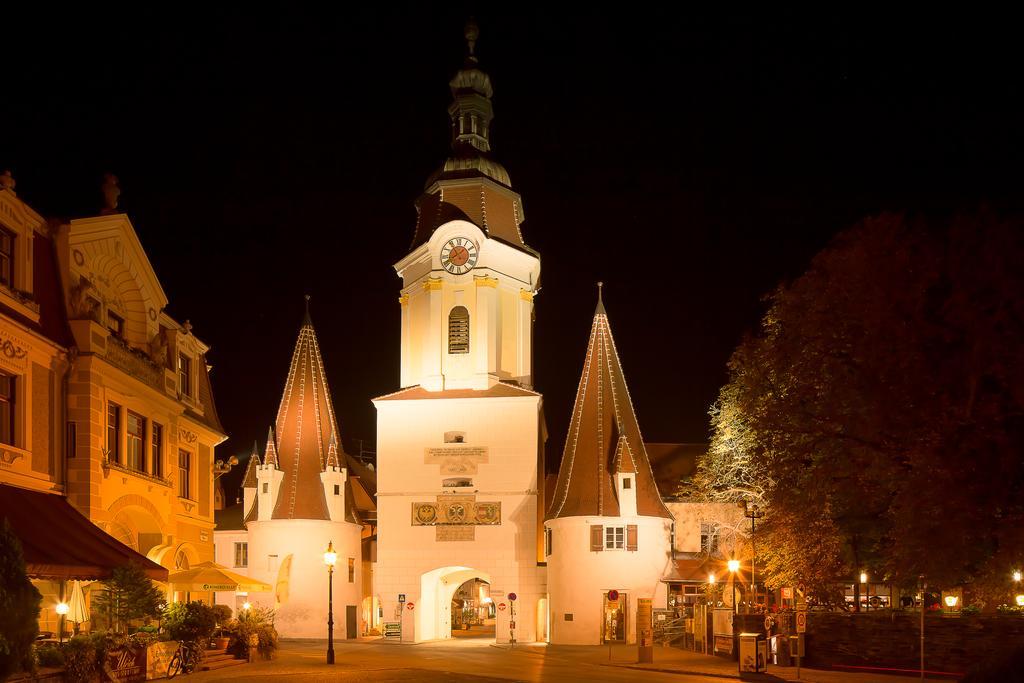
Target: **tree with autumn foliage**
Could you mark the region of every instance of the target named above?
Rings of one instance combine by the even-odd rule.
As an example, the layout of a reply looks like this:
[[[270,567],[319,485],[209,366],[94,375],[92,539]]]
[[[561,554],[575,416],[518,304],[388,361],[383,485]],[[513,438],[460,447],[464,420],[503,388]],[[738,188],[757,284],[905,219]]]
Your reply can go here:
[[[757,333],[743,340],[729,361],[729,379],[711,413],[713,434],[709,453],[699,465],[696,483],[703,498],[724,501],[755,497],[769,510],[758,532],[758,555],[770,586],[803,582],[823,588],[838,581],[851,582],[862,569],[878,580],[911,587],[923,573],[932,585],[968,584],[991,604],[1008,599],[1011,571],[1024,563],[1024,255],[1024,223],[985,212],[941,220],[885,213],[843,232],[813,260],[807,273],[769,296],[769,308]]]

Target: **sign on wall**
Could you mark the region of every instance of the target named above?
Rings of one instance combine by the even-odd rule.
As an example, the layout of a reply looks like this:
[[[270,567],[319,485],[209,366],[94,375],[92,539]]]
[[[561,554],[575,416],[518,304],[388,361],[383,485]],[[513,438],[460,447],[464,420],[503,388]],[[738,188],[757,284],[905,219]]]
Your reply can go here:
[[[501,502],[479,502],[469,499],[451,499],[434,502],[413,502],[412,507],[412,525],[417,526],[468,525],[501,525]]]

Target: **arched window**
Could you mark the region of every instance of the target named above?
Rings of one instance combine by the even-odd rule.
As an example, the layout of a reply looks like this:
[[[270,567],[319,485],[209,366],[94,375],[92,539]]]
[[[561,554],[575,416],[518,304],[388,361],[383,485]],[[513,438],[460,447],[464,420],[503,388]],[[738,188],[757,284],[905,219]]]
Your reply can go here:
[[[467,309],[463,306],[456,306],[451,311],[449,315],[448,328],[448,354],[465,354],[469,352],[469,314]]]

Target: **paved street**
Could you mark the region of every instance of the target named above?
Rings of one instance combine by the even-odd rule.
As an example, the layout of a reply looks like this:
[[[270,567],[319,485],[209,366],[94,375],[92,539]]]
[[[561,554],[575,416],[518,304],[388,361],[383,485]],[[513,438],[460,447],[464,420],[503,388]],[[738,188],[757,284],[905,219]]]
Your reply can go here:
[[[185,680],[195,683],[210,681],[251,681],[289,678],[298,681],[339,681],[358,683],[365,681],[407,681],[483,683],[495,681],[638,681],[686,683],[715,682],[738,678],[735,663],[682,651],[656,648],[654,666],[645,665],[642,673],[635,664],[636,648],[623,646],[612,649],[610,661],[607,647],[523,646],[512,650],[496,646],[488,639],[460,639],[443,643],[403,644],[378,640],[347,641],[336,644],[336,664],[330,668],[324,663],[325,641],[298,640],[284,641],[276,660],[196,674]],[[801,680],[813,683],[883,683],[909,680],[897,677],[804,670]],[[767,681],[795,680],[795,670],[777,669],[767,676],[756,676],[749,679]]]

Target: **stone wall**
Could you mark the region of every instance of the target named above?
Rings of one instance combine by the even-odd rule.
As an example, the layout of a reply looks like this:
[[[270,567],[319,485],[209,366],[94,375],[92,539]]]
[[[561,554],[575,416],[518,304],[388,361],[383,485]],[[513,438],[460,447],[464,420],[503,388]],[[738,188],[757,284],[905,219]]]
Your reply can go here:
[[[919,668],[920,614],[896,614],[884,611],[879,613],[857,614],[809,612],[806,639],[806,661],[808,666],[828,667],[834,665],[872,666],[914,669]],[[1024,618],[1017,616],[995,616],[944,617],[940,615],[928,615],[925,619],[925,666],[927,670],[959,673],[968,671],[978,663],[996,658],[1018,647],[1024,647]]]

